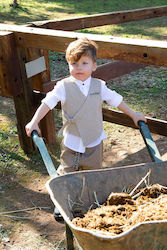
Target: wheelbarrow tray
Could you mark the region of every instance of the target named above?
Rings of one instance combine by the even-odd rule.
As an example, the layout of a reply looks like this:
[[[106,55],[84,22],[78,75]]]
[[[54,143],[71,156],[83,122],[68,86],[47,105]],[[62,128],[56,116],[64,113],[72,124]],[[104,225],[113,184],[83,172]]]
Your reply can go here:
[[[70,202],[77,202],[80,197],[83,202],[82,208],[87,211],[95,201],[95,197],[94,192],[96,192],[97,198],[100,204],[104,203],[111,192],[122,192],[123,189],[128,188],[134,188],[139,182],[148,172],[151,168],[150,184],[158,183],[167,187],[167,161],[158,163],[152,162],[129,166],[114,168],[99,170],[77,172],[68,174],[51,179],[46,183],[47,189],[55,206],[59,209],[65,221],[69,226],[80,246],[85,250],[103,249],[108,250],[125,249],[167,249],[167,243],[166,239],[167,235],[167,220],[146,222],[138,224],[127,231],[116,236],[113,236],[108,233],[102,233],[98,231],[94,232],[94,231],[77,227],[72,224],[73,215]]]

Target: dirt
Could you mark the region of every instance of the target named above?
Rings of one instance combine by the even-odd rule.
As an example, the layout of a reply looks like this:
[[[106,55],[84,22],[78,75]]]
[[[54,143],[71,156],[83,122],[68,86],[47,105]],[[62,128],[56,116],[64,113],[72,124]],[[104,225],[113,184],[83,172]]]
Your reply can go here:
[[[0,217],[0,223],[2,227],[8,230],[9,234],[4,238],[0,244],[0,249],[8,250],[9,249],[16,250],[20,249],[27,250],[41,249],[39,250],[65,249],[65,224],[56,222],[53,215],[54,206],[46,190],[45,184],[48,179],[48,175],[45,175],[41,178],[36,178],[32,181],[27,183],[25,186],[14,182],[11,176],[2,181],[5,182],[11,187],[5,191],[5,199],[3,199],[5,206],[5,211],[17,210],[34,207],[38,208],[29,211],[12,214],[9,214],[13,216],[27,216],[27,219],[20,220],[16,218],[4,217]],[[116,167],[126,165],[131,165],[143,162],[151,161],[150,157],[146,149],[139,131],[128,128],[114,126],[112,135],[104,143],[104,167]],[[166,151],[167,145],[167,138],[157,135],[153,135],[163,160],[167,160],[167,155]],[[134,211],[135,206],[128,205]],[[121,205],[122,208],[125,205]]]
[[[113,236],[120,234],[126,231],[136,225],[140,223],[148,221],[161,220],[167,220],[167,187],[165,188],[155,183],[155,185],[143,188],[142,190],[137,190],[137,193],[133,196],[126,193],[111,193],[107,199],[105,204],[100,205],[96,209],[90,210],[85,214],[84,214],[83,218],[77,217],[73,219],[72,223],[76,226],[81,228],[85,228],[94,231],[99,231],[104,234],[105,233],[109,233]],[[134,196],[138,196],[136,200]]]
[[[10,211],[19,211],[16,213],[11,213],[6,216],[14,216],[13,218],[9,217],[0,217],[0,224],[2,224],[2,227],[8,230],[9,234],[4,238],[0,244],[0,249],[6,249],[4,250],[12,249],[16,250],[21,249],[27,250],[42,249],[42,250],[49,249],[49,250],[54,249],[60,244],[64,243],[65,235],[65,228],[64,224],[56,222],[53,215],[54,206],[48,194],[46,189],[45,184],[49,177],[45,176],[39,179],[37,178],[27,185],[22,185],[17,183],[13,183],[11,179],[6,179],[6,183],[11,183],[9,190],[5,190],[5,198],[2,199],[5,204],[5,212]],[[28,211],[21,211],[25,209]]]

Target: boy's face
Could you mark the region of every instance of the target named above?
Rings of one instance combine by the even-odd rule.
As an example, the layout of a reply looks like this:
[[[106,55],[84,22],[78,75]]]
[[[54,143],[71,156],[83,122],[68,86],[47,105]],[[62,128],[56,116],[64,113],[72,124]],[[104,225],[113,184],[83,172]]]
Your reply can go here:
[[[83,55],[77,62],[69,62],[69,67],[70,73],[73,77],[77,79],[77,80],[84,81],[90,76],[91,76],[92,72],[96,70],[97,67],[96,62],[93,61],[91,57]]]

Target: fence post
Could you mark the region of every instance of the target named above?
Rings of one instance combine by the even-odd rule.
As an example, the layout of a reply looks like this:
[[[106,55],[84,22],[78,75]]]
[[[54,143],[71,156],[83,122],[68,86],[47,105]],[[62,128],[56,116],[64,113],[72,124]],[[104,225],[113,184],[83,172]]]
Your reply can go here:
[[[26,62],[30,62],[39,58],[42,56],[44,56],[45,60],[46,70],[29,78],[29,83],[32,87],[33,85],[33,90],[37,90],[38,91],[43,92],[43,84],[50,81],[50,69],[48,52],[47,50],[41,49],[28,48],[27,51]],[[53,144],[56,143],[56,136],[54,120],[54,111],[50,111],[42,120],[40,123],[40,127],[42,135],[45,139],[45,142],[49,144]],[[34,100],[34,104],[35,110],[40,104],[41,99],[38,100]],[[37,94],[33,97],[37,98]]]
[[[5,36],[1,31],[0,36],[0,76],[1,94],[7,97],[13,98],[15,106],[16,112],[18,132],[20,142],[21,146],[26,153],[29,153],[33,151],[34,147],[31,139],[27,137],[25,131],[24,127],[29,117],[31,117],[33,108],[32,103],[32,90],[29,86],[24,80],[23,74],[21,74],[17,51],[15,45],[14,34],[10,32],[6,32]]]
[[[13,98],[14,103],[16,112],[18,133],[20,144],[25,153],[30,153],[34,151],[34,147],[31,138],[28,138],[25,132],[25,126],[31,119],[33,115],[39,104],[39,100],[35,100],[36,96],[33,91],[34,89],[37,90],[42,91],[42,86],[44,82],[48,82],[50,79],[49,60],[48,55],[48,51],[36,49],[27,49],[19,47],[16,47],[14,35],[12,32],[0,31],[0,94],[3,96]],[[46,117],[41,121],[41,126],[42,136],[44,136],[47,143],[52,144],[56,142],[55,129],[54,120],[54,116],[53,111],[50,111]],[[28,79],[27,76],[25,66],[26,63],[40,57],[40,56],[44,56],[46,61],[46,70],[43,72],[32,77]]]

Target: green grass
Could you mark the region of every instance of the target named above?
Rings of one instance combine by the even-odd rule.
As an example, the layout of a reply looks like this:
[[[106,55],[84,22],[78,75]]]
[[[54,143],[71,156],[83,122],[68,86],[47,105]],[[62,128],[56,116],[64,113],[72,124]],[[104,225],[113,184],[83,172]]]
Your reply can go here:
[[[12,176],[13,181],[20,182],[26,182],[41,175],[48,175],[48,174],[41,158],[40,154],[36,151],[30,155],[26,155],[20,146],[17,129],[16,124],[16,117],[12,99],[7,99],[3,97],[0,97],[0,103],[1,101],[0,110],[0,122],[1,120],[0,127],[0,174],[1,182],[0,187],[3,182],[3,178],[5,180],[6,176]],[[48,150],[52,156],[56,169],[59,164],[59,160],[60,150],[59,145],[55,146],[51,146],[53,147]],[[56,118],[56,123],[58,123],[60,119]],[[54,150],[54,155],[53,153]]]
[[[25,24],[29,22],[44,20],[70,18],[70,17],[88,15],[101,13],[134,9],[148,7],[161,6],[166,4],[166,0],[155,0],[149,1],[145,0],[137,1],[123,1],[97,0],[96,3],[92,0],[68,0],[64,1],[46,0],[21,0],[19,3],[19,7],[17,8],[10,7],[11,0],[0,0],[0,22],[2,23]],[[88,29],[82,30],[82,32],[87,32],[99,34],[104,34],[117,36],[130,37],[150,39],[157,39],[162,40],[167,38],[167,28],[166,30],[167,17],[161,17],[135,22],[130,22],[116,25],[112,25]]]
[[[11,232],[5,229],[0,226],[0,241],[6,242],[4,241],[8,240],[8,236],[12,233]]]
[[[162,17],[144,20],[133,22],[124,23],[116,25],[109,25],[101,27],[98,27],[87,29],[80,31],[81,32],[87,33],[88,32],[94,34],[108,35],[122,37],[126,37],[142,39],[162,40],[166,40],[167,36],[167,29],[166,25],[167,21],[167,17],[165,16],[166,17]]]
[[[166,104],[167,96],[167,68],[161,67],[157,67],[149,66],[145,68],[135,71],[128,75],[121,77],[121,81],[119,78],[108,82],[108,86],[114,89],[118,92],[123,95],[125,100],[134,110],[142,112],[147,115],[158,119],[162,119],[167,120],[167,108]]]

